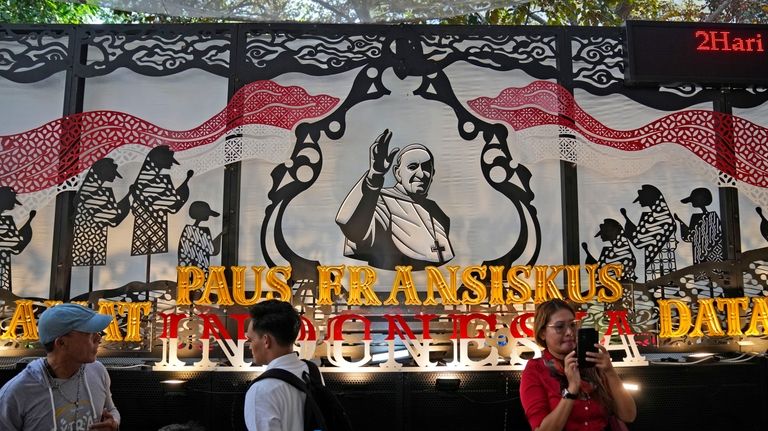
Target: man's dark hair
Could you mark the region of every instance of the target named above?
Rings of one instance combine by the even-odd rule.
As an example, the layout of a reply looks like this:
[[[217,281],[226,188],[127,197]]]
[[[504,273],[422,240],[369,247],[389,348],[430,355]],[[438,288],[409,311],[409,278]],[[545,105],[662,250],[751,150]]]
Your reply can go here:
[[[267,333],[273,336],[279,345],[286,346],[293,344],[299,333],[301,322],[298,312],[295,309],[289,302],[272,299],[258,303],[250,308],[249,312],[251,317],[252,326],[254,330],[259,333]]]

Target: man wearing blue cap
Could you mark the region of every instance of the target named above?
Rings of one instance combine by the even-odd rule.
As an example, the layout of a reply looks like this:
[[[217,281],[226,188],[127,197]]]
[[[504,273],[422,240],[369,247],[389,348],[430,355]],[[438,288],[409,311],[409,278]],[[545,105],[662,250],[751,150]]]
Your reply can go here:
[[[19,374],[0,388],[0,430],[29,431],[33,430],[112,431],[119,429],[120,416],[112,400],[110,389],[110,379],[106,369],[96,358],[102,331],[111,323],[111,317],[97,313],[90,309],[74,304],[61,304],[48,309],[41,314],[38,323],[40,341],[47,353],[46,357],[34,360]]]

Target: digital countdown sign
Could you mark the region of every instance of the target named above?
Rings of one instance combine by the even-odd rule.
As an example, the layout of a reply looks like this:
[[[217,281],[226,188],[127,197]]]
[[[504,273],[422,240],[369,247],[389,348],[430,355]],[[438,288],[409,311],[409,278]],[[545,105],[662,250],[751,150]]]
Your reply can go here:
[[[680,23],[645,21],[628,21],[625,25],[625,79],[627,84],[640,84],[644,83],[663,84],[685,83],[746,86],[768,84],[768,26],[762,25],[708,23]]]

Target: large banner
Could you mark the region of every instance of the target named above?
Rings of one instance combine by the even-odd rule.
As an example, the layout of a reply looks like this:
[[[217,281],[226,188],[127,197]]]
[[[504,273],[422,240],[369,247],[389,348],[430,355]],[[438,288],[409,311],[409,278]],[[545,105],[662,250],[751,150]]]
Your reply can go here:
[[[0,280],[2,347],[8,355],[26,356],[36,348],[36,315],[59,301],[79,301],[115,318],[105,337],[106,354],[153,357],[158,367],[247,367],[244,332],[249,304],[274,297],[290,301],[302,312],[305,324],[297,347],[305,357],[320,357],[326,365],[396,369],[400,366],[517,367],[541,351],[532,340],[535,303],[559,296],[577,303],[582,324],[597,327],[618,361],[644,365],[644,353],[710,346],[722,350],[765,352],[768,332],[768,264],[767,176],[768,91],[755,87],[724,90],[685,85],[671,87],[625,86],[621,28],[229,25],[225,26],[0,28]]]

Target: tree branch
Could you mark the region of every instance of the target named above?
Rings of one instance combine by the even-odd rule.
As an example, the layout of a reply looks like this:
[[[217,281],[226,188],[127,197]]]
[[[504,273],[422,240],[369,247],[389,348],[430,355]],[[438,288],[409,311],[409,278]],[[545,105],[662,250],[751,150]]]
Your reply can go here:
[[[347,15],[346,15],[329,3],[325,1],[321,0],[312,0],[313,2],[318,4],[328,10],[335,14],[337,16],[344,19],[346,21],[344,22],[349,22],[351,18]]]
[[[717,8],[717,9],[704,19],[704,22],[714,22],[723,12],[730,4],[732,0],[724,0]]]
[[[527,17],[533,20],[542,25],[547,25],[547,21],[542,18],[536,14],[529,11],[527,14]]]

